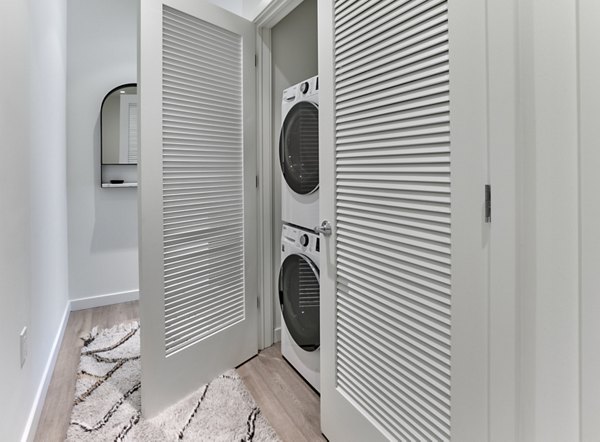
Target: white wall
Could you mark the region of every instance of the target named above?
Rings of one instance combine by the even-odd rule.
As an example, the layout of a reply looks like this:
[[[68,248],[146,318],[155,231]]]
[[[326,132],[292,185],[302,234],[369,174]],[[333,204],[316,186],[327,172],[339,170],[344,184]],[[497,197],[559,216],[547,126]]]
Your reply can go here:
[[[68,0],[68,77],[67,100],[69,259],[69,291],[71,299],[76,299],[138,290],[137,221],[137,191],[133,189],[100,189],[100,107],[105,94],[120,84],[137,82],[137,32],[138,0]]]
[[[600,187],[600,152],[598,141],[600,137],[600,109],[598,105],[600,98],[600,59],[597,54],[600,43],[600,3],[596,0],[579,0],[579,7],[580,119],[580,209],[581,285],[580,289],[581,333],[581,441],[596,441],[600,432],[600,377],[600,353],[598,344],[600,340],[600,322],[597,317],[600,310],[600,299],[598,295],[600,284],[600,230],[597,225],[600,218],[600,199],[597,194]]]
[[[277,0],[208,0],[219,6],[245,18],[250,21],[253,21],[256,16],[270,3]]]
[[[263,10],[271,3],[277,0],[242,0],[242,15],[249,20],[253,21],[259,14]]]
[[[2,307],[0,311],[0,346],[3,350],[5,363],[0,366],[0,397],[6,398],[0,402],[0,435],[11,440],[17,440],[19,433],[24,427],[27,404],[33,402],[26,382],[28,369],[21,370],[19,364],[19,345],[18,334],[22,327],[29,323],[30,286],[29,282],[30,270],[29,256],[30,234],[29,178],[31,174],[29,129],[31,124],[29,120],[30,93],[28,81],[28,50],[27,33],[30,26],[26,2],[2,2],[0,6],[0,41],[12,43],[0,45],[0,57],[9,69],[0,69],[0,132],[2,136],[2,153],[4,160],[0,162],[0,202],[3,208],[11,208],[0,217],[1,252],[0,257],[0,292],[2,296]]]
[[[243,0],[208,0],[215,4],[236,14],[242,16],[243,14],[243,6],[242,4]]]
[[[0,345],[3,355],[0,373],[0,440],[18,440],[34,417],[31,413],[43,381],[47,362],[67,305],[67,252],[65,103],[66,69],[66,8],[64,0],[29,0],[29,2],[0,2],[0,54],[3,64],[0,74],[0,129],[3,159],[0,163],[0,200],[3,210],[0,220],[0,289],[2,304],[0,310]],[[19,361],[19,332],[25,325],[29,328],[29,356],[22,370]]]
[[[318,74],[317,19],[317,0],[306,0],[272,28],[271,41],[271,49],[273,69],[272,74],[272,107],[273,147],[272,154],[273,174],[272,178],[273,192],[273,249],[274,281],[274,326],[276,330],[280,328],[281,320],[278,295],[278,282],[281,248],[281,171],[279,163],[279,132],[281,124],[281,102],[283,90],[292,85]]]

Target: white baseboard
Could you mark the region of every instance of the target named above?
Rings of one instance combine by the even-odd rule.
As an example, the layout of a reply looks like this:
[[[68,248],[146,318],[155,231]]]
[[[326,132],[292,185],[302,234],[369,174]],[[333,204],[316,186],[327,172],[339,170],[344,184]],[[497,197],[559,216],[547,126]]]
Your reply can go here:
[[[278,327],[274,329],[274,342],[280,342],[281,340],[281,327]]]
[[[108,294],[100,295],[77,299],[73,299],[70,301],[71,305],[71,311],[74,311],[103,306],[126,302],[139,300],[139,290],[130,290],[132,291],[127,291]]]
[[[43,372],[40,384],[36,393],[32,407],[26,423],[26,425],[20,442],[26,442],[33,441],[41,414],[49,385],[51,380],[58,355],[62,342],[71,309],[70,301],[67,301],[64,313],[60,323],[58,331],[52,344],[50,355]]]

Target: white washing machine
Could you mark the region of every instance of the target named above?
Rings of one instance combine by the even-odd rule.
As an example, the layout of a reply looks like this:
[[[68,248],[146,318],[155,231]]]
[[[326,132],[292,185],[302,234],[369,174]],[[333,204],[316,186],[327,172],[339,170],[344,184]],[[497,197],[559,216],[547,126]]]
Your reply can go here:
[[[320,240],[319,236],[307,230],[284,224],[282,228],[282,241],[281,264],[279,276],[279,298],[282,315],[281,326],[281,351],[283,356],[304,378],[315,390],[320,391],[320,294],[319,261]]]
[[[288,88],[283,92],[282,105],[282,122],[279,141],[279,157],[282,174],[282,222],[311,229],[319,224],[319,146],[318,75],[303,82]]]

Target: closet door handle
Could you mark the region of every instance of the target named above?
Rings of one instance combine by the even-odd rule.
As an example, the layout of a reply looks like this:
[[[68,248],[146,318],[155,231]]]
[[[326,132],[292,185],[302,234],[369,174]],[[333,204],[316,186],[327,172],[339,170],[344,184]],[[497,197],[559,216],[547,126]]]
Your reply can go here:
[[[322,225],[314,227],[314,232],[318,234],[322,234],[325,236],[330,236],[332,232],[332,228],[330,223],[326,220],[325,220],[320,224]]]

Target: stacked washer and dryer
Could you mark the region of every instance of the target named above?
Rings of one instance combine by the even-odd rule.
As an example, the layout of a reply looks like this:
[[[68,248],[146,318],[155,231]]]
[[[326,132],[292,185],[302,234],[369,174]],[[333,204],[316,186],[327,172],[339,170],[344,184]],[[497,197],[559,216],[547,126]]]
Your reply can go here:
[[[279,156],[282,175],[282,214],[281,265],[279,275],[279,297],[282,317],[281,326],[281,349],[283,357],[296,369],[313,388],[320,392],[320,290],[319,267],[320,237],[313,230],[319,221],[319,148],[318,77],[314,77],[290,87],[283,92],[282,105],[282,121],[279,143]]]

